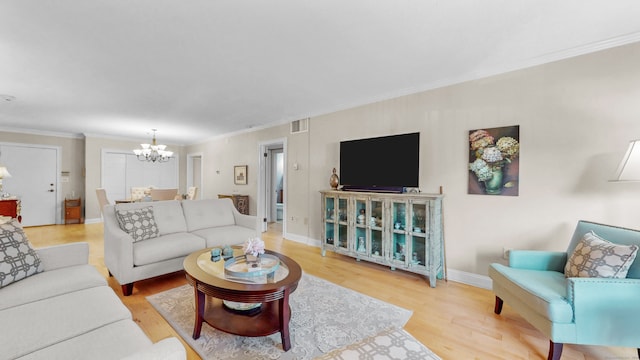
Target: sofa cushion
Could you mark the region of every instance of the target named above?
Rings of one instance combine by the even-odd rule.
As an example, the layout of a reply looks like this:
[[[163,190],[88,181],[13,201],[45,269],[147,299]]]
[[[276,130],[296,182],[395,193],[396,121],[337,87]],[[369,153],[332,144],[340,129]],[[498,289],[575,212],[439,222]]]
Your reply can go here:
[[[23,230],[21,224],[15,218],[11,221],[0,225],[0,289],[12,283],[43,271],[43,267],[38,255],[29,242]]]
[[[32,359],[84,359],[99,360],[120,359],[125,357],[140,350],[152,347],[152,343],[146,336],[142,330],[131,319],[122,320],[100,327],[66,340],[51,345],[28,354],[19,358],[23,360]]]
[[[148,206],[140,209],[122,209],[116,206],[116,218],[121,229],[126,232],[132,237],[134,242],[145,240],[157,237],[159,233],[156,223],[152,206]]]
[[[84,265],[72,266],[49,271],[45,271],[0,289],[0,310],[72,292],[88,288],[107,285],[105,278],[100,274],[94,266],[86,264]]]
[[[234,208],[231,199],[205,199],[207,200],[189,201],[183,201],[182,205],[187,224],[188,231],[191,232],[202,229],[216,227],[220,226],[235,225],[235,219],[233,214]]]
[[[585,234],[572,253],[569,257],[565,267],[565,277],[590,277],[613,278],[625,278],[630,267],[636,257],[638,250],[638,245],[624,245],[612,243],[598,236],[592,231]]]
[[[152,205],[156,222],[159,231],[159,235],[162,235],[181,232],[187,232],[187,226],[182,207],[179,201],[173,200],[166,201],[156,201],[152,203]]]
[[[494,283],[498,283],[513,295],[528,305],[531,310],[554,322],[561,323],[571,323],[573,320],[573,310],[567,299],[567,281],[563,273],[555,271],[545,271],[513,268],[499,264],[490,264],[489,271],[489,275]]]
[[[188,233],[175,233],[161,236],[152,240],[142,241],[133,244],[133,266],[141,266],[155,263],[166,260],[183,257],[195,251],[204,249],[206,245],[204,239],[195,235]]]
[[[206,247],[221,247],[225,245],[239,245],[244,243],[247,239],[256,237],[256,230],[240,226],[232,225],[230,226],[223,226],[203,229],[191,232],[194,234],[205,239],[206,241]]]
[[[19,357],[86,333],[99,328],[124,319],[131,319],[131,314],[115,294],[111,288],[106,286],[99,286],[57,296],[0,311],[0,324],[20,324],[24,326],[4,326],[0,328],[0,347],[2,356],[10,359]]]

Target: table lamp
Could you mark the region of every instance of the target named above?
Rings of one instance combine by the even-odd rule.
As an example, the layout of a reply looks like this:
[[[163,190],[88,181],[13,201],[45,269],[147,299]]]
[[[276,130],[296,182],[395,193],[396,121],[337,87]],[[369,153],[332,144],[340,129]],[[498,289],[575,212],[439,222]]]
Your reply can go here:
[[[640,140],[634,140],[630,142],[630,143],[625,155],[622,159],[620,163],[616,172],[615,178],[610,181],[616,182],[635,181],[640,181]]]
[[[3,182],[2,184],[3,178],[7,178],[11,177],[11,174],[10,174],[5,166],[0,165],[0,197],[5,198],[9,196],[9,194],[4,192],[3,187]]]

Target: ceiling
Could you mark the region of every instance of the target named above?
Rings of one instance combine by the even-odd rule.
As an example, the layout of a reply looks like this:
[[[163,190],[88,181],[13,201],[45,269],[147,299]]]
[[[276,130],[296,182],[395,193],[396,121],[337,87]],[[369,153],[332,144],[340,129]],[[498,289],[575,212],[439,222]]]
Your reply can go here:
[[[145,139],[154,127],[160,142],[184,146],[227,134],[319,115],[347,108],[629,43],[640,41],[640,2],[633,0],[448,0],[188,0],[0,0],[0,93],[13,101],[0,100],[0,129],[50,133]]]

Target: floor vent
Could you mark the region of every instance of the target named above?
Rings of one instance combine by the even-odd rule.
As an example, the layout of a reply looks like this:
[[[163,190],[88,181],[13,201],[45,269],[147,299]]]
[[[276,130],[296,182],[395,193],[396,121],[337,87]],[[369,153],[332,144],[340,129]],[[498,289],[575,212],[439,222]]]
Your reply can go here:
[[[291,134],[299,133],[308,132],[309,124],[309,118],[305,118],[307,119],[296,120],[291,122]]]

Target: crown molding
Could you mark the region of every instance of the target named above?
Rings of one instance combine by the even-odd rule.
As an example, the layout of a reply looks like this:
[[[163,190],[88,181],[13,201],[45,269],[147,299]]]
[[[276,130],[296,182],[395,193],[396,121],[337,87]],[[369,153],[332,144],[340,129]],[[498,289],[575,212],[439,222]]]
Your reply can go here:
[[[419,86],[407,88],[377,96],[347,103],[335,106],[331,109],[318,109],[315,111],[311,111],[307,117],[316,117],[384,101],[459,84],[482,79],[546,64],[575,57],[630,44],[640,42],[640,32],[635,32],[629,34],[572,48],[562,50],[504,65],[499,67],[487,68],[482,70],[424,84]]]
[[[33,129],[29,129],[10,127],[4,127],[0,126],[0,131],[4,132],[8,132],[24,134],[30,135],[45,136],[57,137],[79,139],[84,139],[84,135],[80,133],[55,132],[51,131],[45,131]]]

